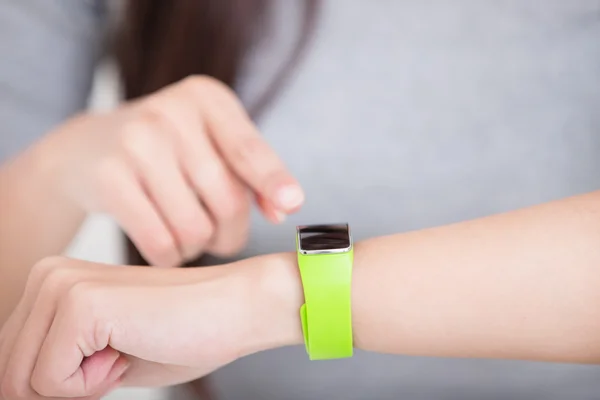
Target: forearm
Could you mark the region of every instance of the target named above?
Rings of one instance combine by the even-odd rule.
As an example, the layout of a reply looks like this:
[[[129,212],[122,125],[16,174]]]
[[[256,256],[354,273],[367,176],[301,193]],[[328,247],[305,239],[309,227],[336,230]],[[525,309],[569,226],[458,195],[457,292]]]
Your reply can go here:
[[[503,358],[590,363],[600,362],[600,192],[515,212],[444,227],[368,240],[356,244],[352,291],[354,347],[377,352],[431,356]],[[252,258],[229,265],[195,269],[111,268],[77,260],[49,259],[35,269],[18,315],[4,333],[6,354],[25,365],[36,365],[35,371],[53,372],[56,393],[66,393],[63,386],[82,368],[90,368],[80,361],[106,349],[127,355],[132,363],[125,381],[126,385],[163,385],[183,382],[205,374],[240,357],[262,350],[303,343],[299,312],[303,299],[295,253],[284,253]],[[30,341],[41,343],[54,343],[32,353]],[[47,323],[28,326],[31,315]],[[31,392],[30,379],[20,379]]]
[[[0,327],[14,307],[22,291],[31,267],[37,261],[47,256],[61,254],[72,240],[84,218],[84,213],[65,198],[55,185],[56,165],[45,142],[41,142],[1,166],[0,167]]]
[[[356,244],[353,280],[353,322],[356,347],[377,352],[433,356],[501,358],[581,362],[600,362],[600,192],[587,195],[482,219],[437,228],[373,239]],[[287,331],[285,340],[290,344],[303,341],[298,325],[293,323],[302,302],[301,288],[293,254],[274,256],[282,266],[278,270],[270,268],[273,274],[270,290],[275,290],[276,282],[284,282],[278,295],[288,299],[277,304],[279,319],[296,332]]]

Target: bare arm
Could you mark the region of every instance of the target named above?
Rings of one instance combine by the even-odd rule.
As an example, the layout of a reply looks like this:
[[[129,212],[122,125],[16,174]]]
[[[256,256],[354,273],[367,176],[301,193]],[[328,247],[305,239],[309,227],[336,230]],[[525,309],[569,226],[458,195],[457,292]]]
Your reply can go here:
[[[41,258],[62,253],[73,239],[85,217],[85,213],[68,200],[59,190],[53,179],[55,175],[55,163],[45,155],[40,154],[42,146],[35,146],[16,158],[10,160],[0,168],[0,252],[0,327],[14,307],[21,293],[32,266]]]
[[[41,257],[60,253],[70,241],[83,217],[81,212],[61,202],[49,179],[51,168],[47,161],[30,151],[17,160],[9,158],[23,151],[47,132],[74,114],[85,108],[95,64],[100,55],[103,29],[103,14],[97,1],[51,2],[25,0],[0,3],[0,25],[4,34],[0,37],[2,61],[0,68],[0,118],[2,125],[0,132],[0,327],[21,292],[22,285],[33,263]]]
[[[353,322],[356,347],[375,352],[431,356],[503,358],[600,364],[600,192],[509,213],[434,229],[373,239],[356,245],[353,284]],[[226,266],[185,269],[112,268],[82,261],[53,258],[38,264],[31,275],[24,298],[0,335],[0,387],[8,398],[20,398],[39,393],[52,397],[72,397],[102,394],[119,384],[142,386],[168,385],[196,378],[245,355],[270,348],[302,344],[299,311],[303,295],[293,252],[251,258]]]
[[[353,281],[353,318],[356,346],[366,350],[388,353],[437,356],[503,358],[590,363],[600,362],[600,191],[590,194],[495,216],[443,227],[373,239],[356,245]],[[287,330],[269,339],[267,346],[302,342],[297,318],[302,296],[293,253],[271,256],[281,268],[272,267],[265,276],[269,289],[263,307],[274,307],[271,292],[284,299],[273,312],[271,327],[278,322]]]
[[[60,254],[72,238],[87,212],[105,213],[113,217],[152,266],[172,267],[194,259],[203,252],[224,256],[239,252],[247,239],[252,196],[268,221],[276,223],[300,207],[304,199],[302,188],[278,156],[258,132],[234,93],[223,84],[209,77],[189,77],[135,102],[125,104],[109,112],[84,114],[68,121],[0,169],[1,196],[0,208],[8,220],[2,221],[0,271],[4,300],[0,324],[13,308],[30,266],[43,257]]]

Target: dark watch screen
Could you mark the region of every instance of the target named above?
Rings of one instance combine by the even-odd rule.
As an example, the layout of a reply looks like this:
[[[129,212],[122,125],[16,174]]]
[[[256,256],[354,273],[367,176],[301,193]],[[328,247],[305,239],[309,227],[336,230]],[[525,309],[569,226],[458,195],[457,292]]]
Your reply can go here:
[[[346,249],[350,247],[350,238],[348,224],[333,224],[331,225],[316,225],[302,226],[298,227],[300,246],[301,250],[308,251],[332,250],[341,249]]]

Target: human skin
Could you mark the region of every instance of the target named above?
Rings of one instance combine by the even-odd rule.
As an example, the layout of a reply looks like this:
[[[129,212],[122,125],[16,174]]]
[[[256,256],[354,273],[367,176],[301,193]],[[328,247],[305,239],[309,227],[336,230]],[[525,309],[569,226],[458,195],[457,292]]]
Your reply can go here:
[[[275,152],[262,137],[233,92],[217,80],[203,76],[192,76],[138,100],[125,103],[108,112],[82,114],[62,124],[29,148],[0,167],[0,327],[13,309],[21,294],[31,266],[43,258],[62,254],[73,239],[88,213],[102,213],[111,216],[127,234],[151,265],[161,267],[177,266],[206,252],[219,256],[234,255],[246,244],[251,206],[254,202],[267,220],[277,223],[300,208],[304,200],[302,188]]]
[[[600,363],[600,192],[593,193],[490,217],[425,230],[370,239],[356,244],[352,289],[354,347],[374,352],[428,356],[517,359],[553,362]],[[42,399],[46,397],[96,397],[118,385],[159,386],[192,380],[245,355],[273,348],[303,344],[298,311],[304,299],[294,253],[281,253],[251,258],[224,266],[193,269],[154,269],[134,267],[113,267],[55,257],[41,262],[32,271],[24,297],[0,334],[0,374],[4,399]]]

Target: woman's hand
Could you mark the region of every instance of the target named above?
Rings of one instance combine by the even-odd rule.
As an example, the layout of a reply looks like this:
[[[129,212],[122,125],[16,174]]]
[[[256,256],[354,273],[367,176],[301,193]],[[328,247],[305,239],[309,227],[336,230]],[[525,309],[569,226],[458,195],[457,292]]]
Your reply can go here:
[[[204,375],[238,358],[257,351],[288,344],[301,343],[301,330],[297,313],[302,290],[293,268],[293,256],[279,255],[256,258],[221,267],[185,269],[154,269],[108,266],[76,260],[54,258],[43,261],[33,268],[23,298],[0,333],[0,398],[6,400],[80,397],[95,400],[119,385],[146,386],[164,386],[188,381]]]
[[[216,80],[206,77],[190,77],[143,99],[126,104],[113,112],[102,114],[86,114],[71,121],[54,132],[45,143],[50,149],[59,179],[58,184],[77,205],[86,211],[107,213],[113,216],[151,264],[159,266],[176,266],[206,251],[216,255],[231,255],[240,250],[247,239],[251,201],[255,199],[264,215],[273,222],[280,222],[286,214],[296,211],[303,202],[303,192],[278,156],[262,138],[233,92]]]

